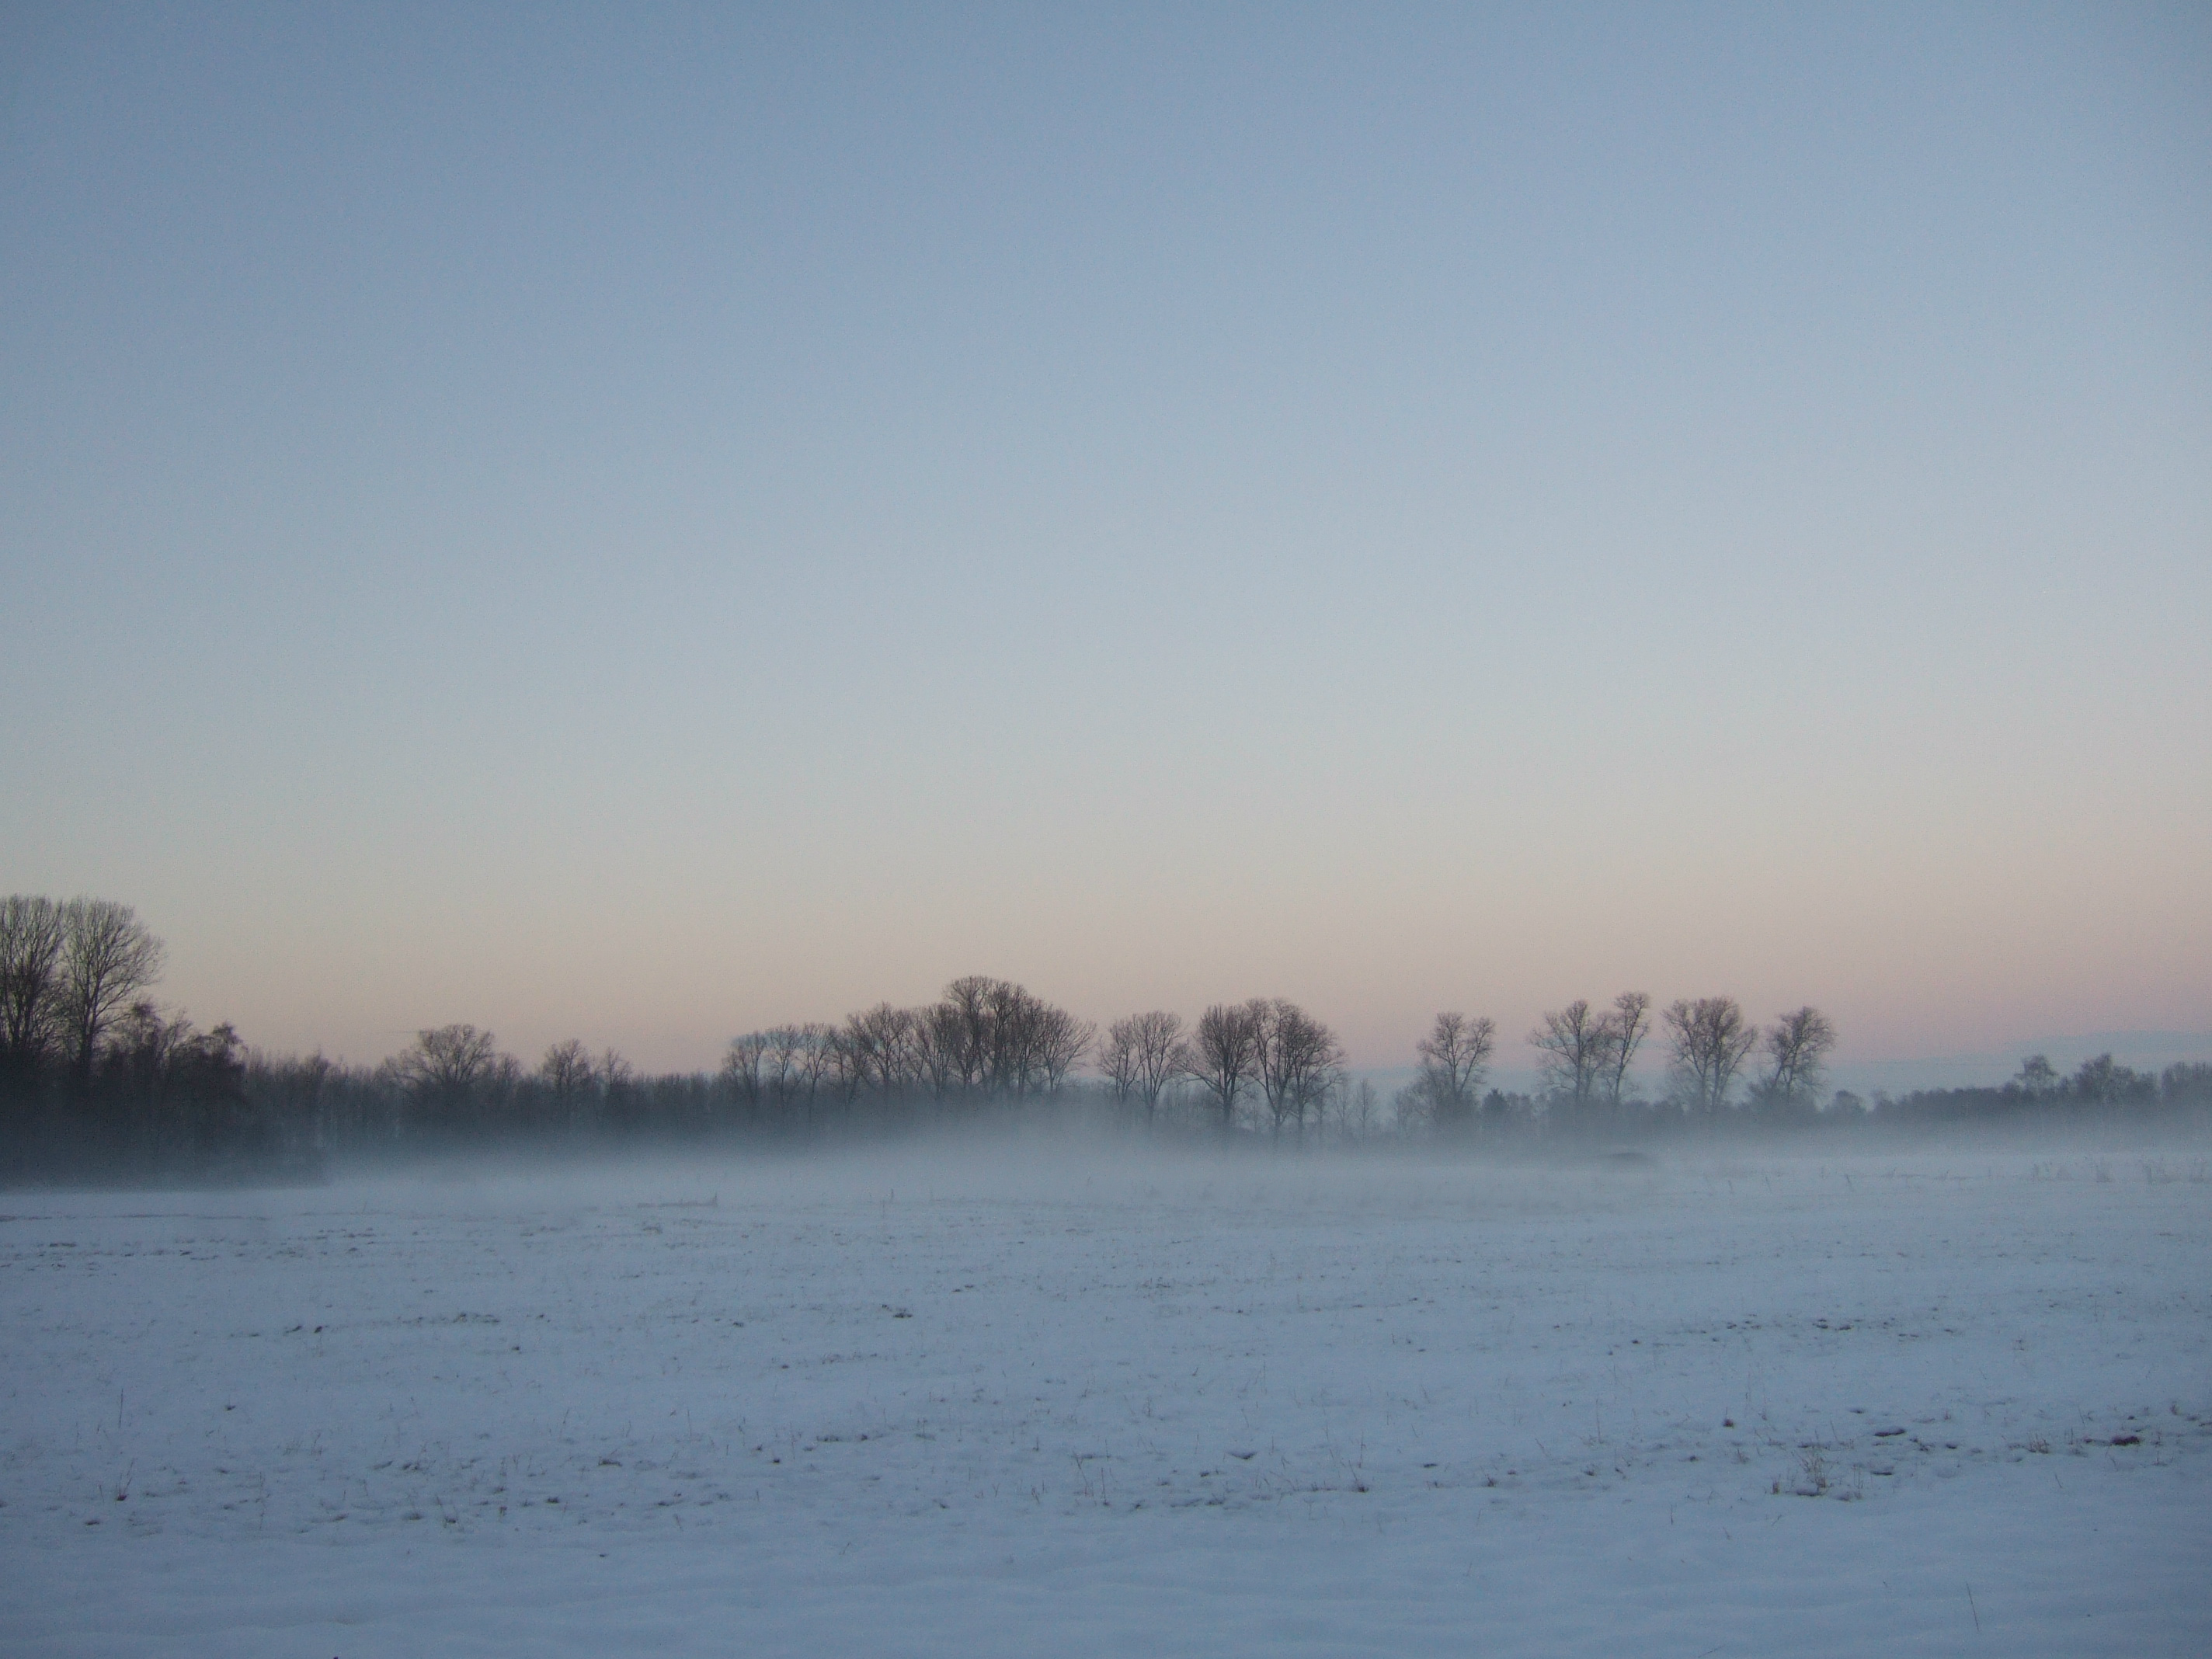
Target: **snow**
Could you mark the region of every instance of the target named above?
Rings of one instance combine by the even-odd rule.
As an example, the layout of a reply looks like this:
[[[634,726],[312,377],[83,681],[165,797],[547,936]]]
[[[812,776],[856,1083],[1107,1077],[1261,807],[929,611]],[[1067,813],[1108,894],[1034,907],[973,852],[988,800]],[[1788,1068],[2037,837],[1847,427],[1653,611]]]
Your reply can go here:
[[[1034,1160],[952,1149],[871,1158],[359,1182],[301,1192],[0,1194],[0,1652],[50,1654],[1159,1653],[1500,1654],[2212,1652],[2212,1192],[2202,1159],[1941,1154],[1506,1166],[1284,1158]]]

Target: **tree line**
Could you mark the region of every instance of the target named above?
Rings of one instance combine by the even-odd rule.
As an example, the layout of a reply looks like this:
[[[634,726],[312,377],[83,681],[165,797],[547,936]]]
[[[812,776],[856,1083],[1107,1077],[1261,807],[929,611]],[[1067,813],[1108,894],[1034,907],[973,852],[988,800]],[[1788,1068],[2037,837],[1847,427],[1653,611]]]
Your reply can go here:
[[[255,1109],[247,1091],[248,1055],[235,1030],[228,1023],[203,1032],[182,1014],[167,1016],[145,994],[162,973],[166,949],[125,904],[85,896],[66,901],[15,894],[0,903],[0,1172],[130,1164],[189,1165],[233,1156],[234,1148],[254,1140]]]
[[[1498,1030],[1491,1018],[1441,1012],[1419,1042],[1412,1079],[1387,1097],[1351,1070],[1336,1033],[1294,1002],[1276,997],[1213,1004],[1188,1023],[1173,1011],[1146,1010],[1098,1027],[1012,981],[976,975],[951,981],[935,1001],[913,1007],[882,1002],[836,1021],[780,1024],[732,1038],[716,1071],[643,1075],[617,1052],[564,1039],[528,1066],[472,1024],[424,1029],[400,1052],[369,1066],[250,1050],[228,1023],[204,1030],[151,1000],[167,952],[126,904],[17,895],[0,902],[0,1173],[15,1178],[70,1173],[313,1174],[327,1161],[494,1146],[583,1149],[650,1140],[811,1143],[984,1119],[1077,1118],[1159,1135],[1259,1138],[1277,1147],[1377,1143],[1505,1146],[1548,1139],[1639,1140],[1681,1132],[2159,1115],[2212,1105],[2212,1065],[2177,1066],[2155,1077],[2100,1056],[2067,1077],[2038,1055],[2002,1086],[1863,1099],[1826,1089],[1835,1026],[1809,1005],[1760,1026],[1727,996],[1680,1000],[1661,1006],[1640,991],[1546,1012],[1525,1036],[1540,1062],[1538,1087],[1518,1093],[1488,1086]],[[1638,1087],[1656,1057],[1661,1087],[1647,1095]]]

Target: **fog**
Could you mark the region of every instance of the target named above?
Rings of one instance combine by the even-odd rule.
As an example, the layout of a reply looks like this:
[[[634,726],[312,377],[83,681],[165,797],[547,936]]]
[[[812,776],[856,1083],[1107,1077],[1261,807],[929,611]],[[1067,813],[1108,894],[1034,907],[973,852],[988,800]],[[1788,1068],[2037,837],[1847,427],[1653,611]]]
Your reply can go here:
[[[1661,1152],[1537,1146],[1495,1156],[1134,1139],[1076,1124],[919,1132],[898,1142],[760,1152],[662,1149],[591,1161],[470,1152],[289,1189],[13,1193],[0,1219],[9,1413],[0,1620],[27,1651],[209,1653],[599,1652],[635,1648],[756,1652],[1327,1651],[1516,1653],[1950,1651],[1979,1631],[2014,1652],[2191,1651],[2212,1634],[2200,1568],[2210,1538],[2212,1171],[2203,1133],[1869,1135],[1844,1148],[1713,1143]]]
[[[1334,1207],[1377,1214],[1425,1214],[1431,1208],[1600,1202],[1621,1193],[1668,1190],[1747,1170],[1828,1172],[1929,1167],[2022,1170],[2039,1180],[2203,1183],[2212,1169],[2212,1114],[2187,1110],[2143,1116],[1877,1119],[1778,1128],[1743,1122],[1663,1136],[1529,1134],[1458,1142],[1382,1134],[1371,1140],[1282,1146],[1254,1131],[1225,1137],[1196,1118],[1145,1129],[1094,1097],[1017,1118],[898,1125],[812,1144],[699,1142],[362,1151],[300,1187],[323,1186],[331,1195],[411,1194],[424,1202],[532,1211],[572,1205],[945,1202]],[[231,1186],[183,1183],[183,1189],[220,1193]],[[282,1193],[295,1183],[247,1186]]]

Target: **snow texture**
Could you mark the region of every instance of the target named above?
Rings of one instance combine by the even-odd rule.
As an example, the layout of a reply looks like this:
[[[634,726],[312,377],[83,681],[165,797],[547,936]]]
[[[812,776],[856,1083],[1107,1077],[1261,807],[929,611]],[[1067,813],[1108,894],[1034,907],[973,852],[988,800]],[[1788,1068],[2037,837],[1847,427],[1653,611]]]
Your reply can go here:
[[[891,1158],[361,1182],[301,1192],[1,1195],[0,1651],[40,1655],[899,1654],[2194,1654],[2212,1652],[2212,1188],[2201,1158],[1930,1156],[1432,1167],[1297,1159],[1023,1165],[942,1152]]]

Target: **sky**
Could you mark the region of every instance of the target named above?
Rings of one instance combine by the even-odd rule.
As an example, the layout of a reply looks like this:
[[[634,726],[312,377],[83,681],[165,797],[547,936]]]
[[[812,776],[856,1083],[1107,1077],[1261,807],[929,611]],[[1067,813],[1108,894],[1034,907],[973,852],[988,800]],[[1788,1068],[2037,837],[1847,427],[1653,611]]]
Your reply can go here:
[[[0,890],[124,899],[169,944],[164,1000],[266,1046],[375,1060],[427,1026],[467,1019],[525,1057],[570,1034],[655,1066],[711,1066],[731,1034],[1002,975],[1091,1018],[1284,994],[1330,1021],[1361,1065],[1401,1064],[1437,1009],[1492,1014],[1510,1041],[1573,997],[1735,995],[1759,1018],[1811,1001],[1836,1020],[1847,1062],[1995,1050],[2031,1032],[2212,1030],[2212,21],[2202,6],[607,8],[10,7],[0,40]]]

